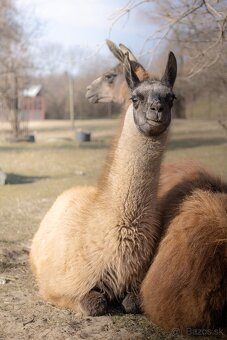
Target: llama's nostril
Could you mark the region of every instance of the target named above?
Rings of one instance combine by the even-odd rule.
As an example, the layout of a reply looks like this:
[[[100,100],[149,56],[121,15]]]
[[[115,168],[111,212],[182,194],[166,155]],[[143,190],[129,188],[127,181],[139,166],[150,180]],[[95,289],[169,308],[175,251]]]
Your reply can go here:
[[[161,122],[163,117],[162,114],[163,113],[159,110],[158,109],[157,116],[157,122]]]
[[[162,112],[163,111],[163,107],[161,106],[158,108],[158,112]]]
[[[85,89],[88,91],[89,91],[91,87],[89,86]]]

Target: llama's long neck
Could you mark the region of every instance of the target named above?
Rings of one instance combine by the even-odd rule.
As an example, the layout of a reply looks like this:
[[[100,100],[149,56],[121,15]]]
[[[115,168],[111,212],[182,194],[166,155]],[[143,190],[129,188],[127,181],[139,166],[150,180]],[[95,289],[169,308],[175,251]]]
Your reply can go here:
[[[130,97],[128,87],[126,81],[124,80],[121,85],[120,90],[120,97],[121,97],[119,101],[119,104],[121,104],[124,111],[126,112],[129,107],[131,103],[129,97]]]
[[[122,111],[125,112],[126,112],[128,108],[131,103],[130,99],[129,90],[126,82],[123,73],[119,75],[118,75],[115,86],[114,86],[112,94],[112,101],[118,104],[122,107]]]
[[[122,131],[115,151],[113,160],[109,170],[103,191],[101,194],[111,207],[111,211],[120,218],[126,219],[130,221],[140,218],[145,219],[155,210],[157,192],[161,160],[165,148],[167,136],[167,131],[159,137],[147,138],[139,132],[134,122],[132,105],[129,106],[126,114]]]

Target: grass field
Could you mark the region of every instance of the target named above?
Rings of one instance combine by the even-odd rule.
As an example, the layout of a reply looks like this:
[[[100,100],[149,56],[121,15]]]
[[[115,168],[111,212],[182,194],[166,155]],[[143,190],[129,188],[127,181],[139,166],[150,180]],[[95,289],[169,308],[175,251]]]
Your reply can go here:
[[[74,314],[68,311],[63,311],[42,302],[39,297],[27,265],[28,246],[31,239],[38,226],[40,221],[57,196],[64,190],[75,185],[95,184],[103,166],[106,154],[110,146],[110,142],[118,124],[117,120],[103,120],[77,121],[75,126],[92,132],[92,142],[79,144],[74,139],[75,132],[70,129],[70,123],[66,121],[46,121],[41,123],[35,122],[29,127],[35,133],[37,142],[33,144],[20,143],[16,144],[8,144],[3,141],[5,134],[6,126],[2,126],[0,149],[0,168],[8,174],[8,184],[1,187],[0,204],[0,284],[0,297],[1,301],[0,320],[0,339],[100,339],[137,339],[176,338],[172,335],[168,335],[149,324],[143,316],[131,316],[117,315],[98,318],[91,318],[77,319]],[[173,162],[185,159],[198,160],[202,162],[227,181],[227,134],[218,123],[214,121],[184,120],[174,120],[172,126],[170,141],[164,162]]]

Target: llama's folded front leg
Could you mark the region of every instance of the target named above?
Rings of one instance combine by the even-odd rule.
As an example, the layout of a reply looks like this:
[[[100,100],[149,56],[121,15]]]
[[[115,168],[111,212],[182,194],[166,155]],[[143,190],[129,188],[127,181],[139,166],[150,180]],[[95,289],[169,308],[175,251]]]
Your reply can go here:
[[[103,315],[107,313],[107,300],[104,294],[94,290],[92,290],[84,296],[80,301],[80,304],[84,314],[91,316],[99,316]]]
[[[124,309],[125,313],[137,314],[141,312],[140,305],[140,300],[138,292],[128,292],[122,302],[122,305]]]

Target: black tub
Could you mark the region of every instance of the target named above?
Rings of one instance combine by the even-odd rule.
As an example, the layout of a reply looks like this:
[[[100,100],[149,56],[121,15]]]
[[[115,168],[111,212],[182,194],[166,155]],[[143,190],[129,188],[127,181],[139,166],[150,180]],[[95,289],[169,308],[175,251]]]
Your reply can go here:
[[[76,140],[80,142],[90,142],[91,140],[91,133],[86,131],[77,131],[76,134]]]

